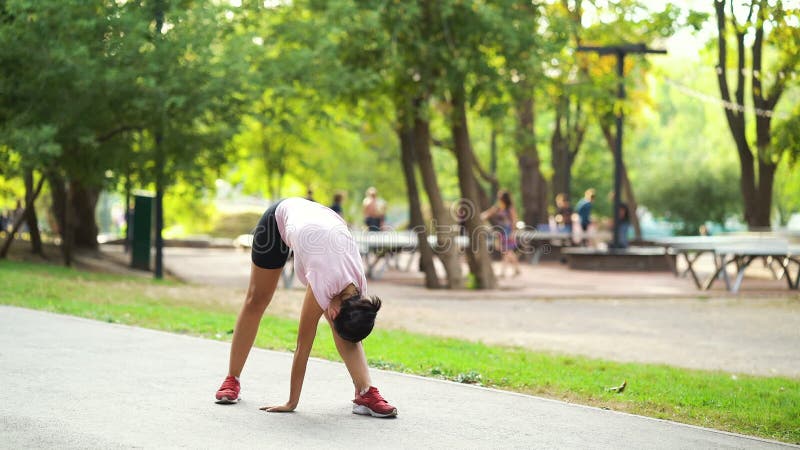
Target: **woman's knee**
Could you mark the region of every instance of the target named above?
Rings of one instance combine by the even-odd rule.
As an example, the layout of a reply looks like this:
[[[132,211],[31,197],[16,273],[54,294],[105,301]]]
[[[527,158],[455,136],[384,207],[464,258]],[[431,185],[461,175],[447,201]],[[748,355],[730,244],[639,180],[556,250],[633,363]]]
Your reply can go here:
[[[254,291],[250,290],[247,294],[245,299],[244,308],[247,312],[261,314],[263,314],[269,304],[271,299],[269,293],[263,292]]]

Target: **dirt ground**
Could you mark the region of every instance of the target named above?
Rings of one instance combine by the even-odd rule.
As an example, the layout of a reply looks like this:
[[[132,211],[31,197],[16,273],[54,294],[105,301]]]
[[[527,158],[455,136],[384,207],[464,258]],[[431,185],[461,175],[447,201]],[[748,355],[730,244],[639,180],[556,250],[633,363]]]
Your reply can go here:
[[[380,327],[564,354],[573,354],[624,362],[659,363],[682,367],[747,374],[800,377],[800,295],[783,287],[778,280],[746,279],[741,295],[730,295],[720,287],[710,292],[697,292],[689,279],[675,278],[672,274],[605,273],[572,271],[558,263],[545,263],[535,266],[524,266],[520,278],[501,280],[502,289],[492,292],[429,290],[423,288],[418,274],[389,271],[383,280],[370,283],[370,294],[381,296],[384,303],[377,323]],[[168,271],[192,284],[189,300],[183,286],[175,292],[176,299],[190,303],[214,304],[226,309],[237,310],[243,298],[249,273],[249,254],[235,251],[167,248],[165,261]],[[298,317],[304,289],[296,284],[291,288],[279,287],[267,313],[292,318]],[[108,267],[108,261],[120,261],[118,249],[105,249],[103,258],[81,258],[81,264]]]

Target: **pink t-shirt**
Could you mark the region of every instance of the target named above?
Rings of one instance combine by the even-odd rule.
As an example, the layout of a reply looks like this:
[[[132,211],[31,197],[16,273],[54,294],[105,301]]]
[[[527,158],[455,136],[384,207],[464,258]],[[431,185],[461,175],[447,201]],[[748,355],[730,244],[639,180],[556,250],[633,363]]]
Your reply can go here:
[[[336,213],[323,205],[301,198],[286,198],[278,205],[275,216],[279,232],[283,240],[293,250],[295,271],[301,284],[309,285],[321,309],[326,310],[332,298],[342,292],[349,284],[353,284],[362,294],[366,296],[366,279],[359,250],[344,220]]]

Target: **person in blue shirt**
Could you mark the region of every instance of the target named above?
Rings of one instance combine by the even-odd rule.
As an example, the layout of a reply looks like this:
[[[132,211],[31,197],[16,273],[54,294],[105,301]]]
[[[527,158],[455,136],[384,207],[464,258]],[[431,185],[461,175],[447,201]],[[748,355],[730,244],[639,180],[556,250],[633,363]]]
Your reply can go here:
[[[585,191],[584,198],[580,200],[576,206],[576,210],[580,219],[580,224],[583,232],[586,233],[591,222],[591,211],[593,202],[595,198],[595,190],[591,188]]]
[[[330,207],[331,211],[332,210],[341,216],[343,216],[343,209],[342,205],[344,195],[340,192],[338,192],[333,195],[333,202]]]

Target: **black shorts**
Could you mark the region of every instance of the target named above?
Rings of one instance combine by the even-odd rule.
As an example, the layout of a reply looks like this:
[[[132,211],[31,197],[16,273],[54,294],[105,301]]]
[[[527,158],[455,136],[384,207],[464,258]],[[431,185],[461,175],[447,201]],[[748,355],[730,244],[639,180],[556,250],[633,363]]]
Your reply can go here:
[[[290,249],[280,236],[275,216],[276,209],[282,200],[277,202],[268,208],[259,221],[253,232],[253,238],[251,256],[252,262],[257,266],[264,269],[278,269],[284,267],[288,258],[290,253]]]
[[[379,217],[368,217],[366,218],[365,219],[365,223],[368,228],[368,231],[380,231],[381,229],[381,218]]]

